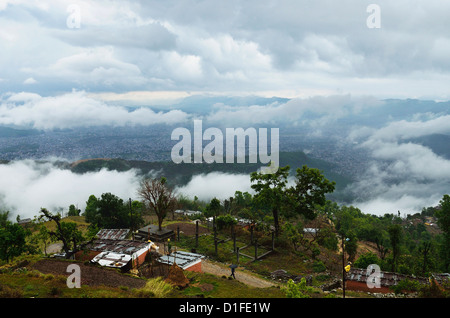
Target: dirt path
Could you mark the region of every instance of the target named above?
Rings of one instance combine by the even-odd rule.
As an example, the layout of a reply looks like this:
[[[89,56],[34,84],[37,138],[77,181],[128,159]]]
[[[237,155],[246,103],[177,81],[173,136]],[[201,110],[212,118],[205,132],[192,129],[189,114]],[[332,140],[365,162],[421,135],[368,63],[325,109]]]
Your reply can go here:
[[[261,288],[265,288],[273,286],[276,286],[276,284],[267,280],[257,277],[238,268],[237,268],[235,272],[236,281],[237,280],[247,285],[254,287]],[[224,275],[228,277],[231,273],[231,269],[224,265],[206,260],[202,260],[202,270],[203,272],[219,276],[223,276]]]

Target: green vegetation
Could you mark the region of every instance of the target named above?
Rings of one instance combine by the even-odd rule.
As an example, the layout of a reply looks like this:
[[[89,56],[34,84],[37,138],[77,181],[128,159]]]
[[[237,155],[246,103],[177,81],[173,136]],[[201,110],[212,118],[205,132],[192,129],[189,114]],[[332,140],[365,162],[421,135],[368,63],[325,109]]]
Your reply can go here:
[[[448,272],[450,260],[450,195],[444,195],[438,207],[426,207],[419,213],[402,217],[398,214],[369,215],[352,206],[341,206],[325,197],[334,191],[336,183],[328,180],[320,170],[303,166],[297,169],[293,184],[288,187],[289,165],[272,174],[266,175],[254,172],[249,175],[255,195],[237,190],[233,196],[221,201],[215,198],[208,202],[201,201],[197,198],[175,197],[170,184],[165,178],[145,181],[140,186],[142,201],[127,201],[111,193],[104,193],[98,198],[92,195],[87,199],[85,211],[80,211],[73,205],[69,205],[70,216],[65,218],[42,207],[39,216],[26,225],[10,222],[8,211],[0,212],[0,297],[189,297],[201,295],[208,297],[324,297],[317,287],[342,274],[342,246],[345,250],[346,261],[352,262],[354,267],[365,268],[371,264],[378,264],[383,271],[395,271],[405,274],[427,277],[436,272]],[[282,288],[252,288],[238,281],[206,274],[188,273],[189,287],[182,289],[171,286],[161,279],[147,279],[144,287],[135,289],[126,286],[108,287],[84,286],[79,290],[66,288],[65,276],[41,274],[28,265],[18,266],[24,257],[41,257],[51,242],[61,242],[67,256],[80,249],[102,228],[129,228],[133,230],[156,220],[161,227],[172,225],[166,218],[176,209],[196,210],[202,213],[191,217],[205,221],[212,217],[207,223],[207,234],[196,237],[192,234],[181,233],[172,243],[176,249],[193,250],[225,264],[238,263],[240,267],[266,278],[275,270],[283,269],[291,275],[311,275],[311,285],[302,280],[298,283],[287,280],[280,283]],[[413,282],[404,281],[396,286],[395,292],[414,291],[425,297],[448,297],[448,286],[420,286]],[[186,216],[185,224],[192,225]],[[239,260],[235,248],[239,248]]]

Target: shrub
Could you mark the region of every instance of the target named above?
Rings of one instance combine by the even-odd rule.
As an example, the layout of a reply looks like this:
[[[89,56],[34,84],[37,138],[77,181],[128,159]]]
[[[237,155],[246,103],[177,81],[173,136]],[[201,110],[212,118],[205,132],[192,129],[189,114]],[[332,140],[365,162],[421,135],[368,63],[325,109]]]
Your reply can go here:
[[[288,298],[310,298],[310,295],[307,294],[315,291],[314,288],[310,287],[306,285],[306,279],[303,277],[300,282],[296,284],[291,278],[287,283],[287,287],[285,289],[287,299]]]
[[[397,294],[408,292],[415,292],[419,290],[421,285],[419,282],[413,280],[405,279],[404,280],[400,280],[396,285],[389,287]]]
[[[380,259],[375,254],[371,252],[366,252],[368,253],[363,254],[360,256],[358,258],[354,263],[354,267],[359,268],[365,269],[366,268],[370,265],[373,264],[380,264]]]
[[[165,282],[163,278],[161,277],[156,277],[158,278],[149,279],[144,287],[139,289],[135,290],[136,295],[139,297],[147,298],[151,297],[162,298],[166,297],[173,290],[173,286],[169,283]]]
[[[425,285],[419,288],[419,297],[426,298],[448,298],[450,297],[450,293],[446,291],[437,284],[433,278],[430,285]]]
[[[23,294],[21,290],[14,289],[9,287],[5,285],[0,285],[0,298],[22,298],[23,296]]]
[[[228,214],[226,215],[222,215],[217,217],[216,220],[217,227],[219,230],[227,228],[233,225],[237,224],[237,222],[235,218]]]
[[[49,296],[56,296],[60,294],[62,292],[56,287],[52,287],[50,290],[49,294],[51,295]]]
[[[312,266],[315,273],[316,272],[324,272],[326,269],[326,267],[322,261],[315,261]]]

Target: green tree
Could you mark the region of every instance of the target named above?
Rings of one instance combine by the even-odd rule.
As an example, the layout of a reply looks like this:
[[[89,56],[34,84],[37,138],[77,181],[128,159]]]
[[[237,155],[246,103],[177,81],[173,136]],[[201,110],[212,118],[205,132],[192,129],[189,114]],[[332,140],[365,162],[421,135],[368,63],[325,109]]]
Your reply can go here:
[[[86,202],[86,205],[84,215],[87,222],[97,225],[99,223],[98,216],[99,218],[98,211],[98,200],[96,196],[91,194]]]
[[[317,239],[317,243],[321,246],[322,246],[330,250],[335,251],[338,249],[338,238],[331,228],[327,228],[329,227],[325,227],[321,229],[320,230],[320,234]]]
[[[21,226],[16,223],[11,223],[10,221],[6,221],[2,220],[3,225],[0,228],[0,259],[7,261],[7,262],[20,255],[27,250],[26,238],[30,233]]]
[[[253,172],[250,176],[252,184],[251,187],[257,192],[254,196],[254,200],[257,205],[266,207],[271,211],[274,221],[275,235],[278,236],[280,231],[279,217],[284,204],[286,204],[289,199],[286,193],[287,178],[288,178],[290,167],[286,166],[287,167],[280,167],[275,173],[269,174],[264,174],[260,172]]]
[[[130,220],[130,227],[131,231],[133,231],[138,228],[142,225],[144,224],[143,216],[145,211],[145,207],[144,203],[136,200],[132,201],[131,202],[130,214],[131,212]]]
[[[109,193],[103,193],[100,198],[97,202],[97,214],[98,212],[97,221],[97,225],[101,228],[128,228],[130,224],[129,210],[123,200],[117,196],[113,194]]]
[[[356,234],[351,230],[346,233],[344,244],[345,251],[348,255],[348,261],[353,262],[355,258],[357,250],[358,242],[358,240]]]
[[[205,208],[204,215],[207,217],[217,217],[220,213],[222,210],[222,206],[220,200],[216,199],[218,198],[215,198],[211,199],[210,203],[207,204]]]
[[[313,219],[316,217],[315,212],[315,207],[318,205],[323,205],[326,203],[326,199],[325,195],[334,191],[336,182],[327,180],[320,170],[315,168],[310,168],[303,164],[302,168],[296,169],[296,175],[295,186],[289,188],[289,193],[292,197],[294,204],[294,210],[298,215],[302,215],[309,219]]]
[[[80,243],[84,242],[84,238],[81,231],[77,228],[77,224],[74,222],[65,222],[61,221],[61,214],[53,214],[46,209],[41,207],[41,211],[40,219],[50,220],[55,222],[56,226],[56,230],[47,232],[55,239],[63,243],[63,249],[65,252],[66,258],[69,258],[75,253],[79,250]]]
[[[306,280],[303,276],[299,283],[295,283],[291,278],[287,283],[287,285],[285,289],[286,297],[289,298],[308,298],[312,297],[307,293],[311,293],[314,292],[314,288],[306,285]]]
[[[74,204],[71,204],[69,207],[68,216],[79,216],[80,214],[80,210],[76,208]]]
[[[369,251],[369,252],[366,253],[359,256],[357,260],[354,262],[354,266],[355,268],[359,268],[366,269],[369,265],[374,264],[376,264],[381,267],[381,260],[373,253]]]
[[[440,209],[436,210],[435,214],[437,218],[437,222],[439,226],[443,233],[443,239],[441,247],[441,256],[443,264],[443,270],[448,273],[450,269],[450,196],[446,193],[440,201]]]
[[[292,245],[294,250],[297,250],[299,243],[302,241],[303,237],[303,228],[302,224],[298,223],[299,224],[295,225],[291,223],[285,223],[283,227],[283,237],[285,237]]]
[[[400,246],[403,234],[402,227],[398,224],[392,224],[388,229],[389,236],[392,249],[392,271],[395,272],[398,261],[400,254]]]
[[[235,218],[229,214],[225,214],[227,215],[221,215],[217,217],[216,221],[218,230],[229,228],[234,225],[238,223],[237,222]]]
[[[235,206],[238,210],[244,208],[249,208],[252,206],[252,202],[253,198],[251,194],[247,192],[235,191],[234,201],[233,199],[233,201]]]
[[[44,245],[44,254],[47,255],[47,246],[50,240],[50,236],[49,232],[47,228],[44,224],[41,224],[39,228],[39,231],[37,235],[38,240],[40,240]]]
[[[11,221],[8,221],[9,217],[9,213],[11,212],[7,211],[0,211],[0,227],[6,227],[6,225]]]

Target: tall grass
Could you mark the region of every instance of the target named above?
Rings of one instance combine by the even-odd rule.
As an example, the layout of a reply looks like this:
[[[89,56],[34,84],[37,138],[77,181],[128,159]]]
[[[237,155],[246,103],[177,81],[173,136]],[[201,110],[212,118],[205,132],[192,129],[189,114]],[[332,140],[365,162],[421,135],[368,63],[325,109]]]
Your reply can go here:
[[[162,277],[159,277],[155,278],[149,279],[144,287],[139,289],[135,290],[135,293],[137,297],[146,298],[162,298],[166,297],[172,292],[173,288],[173,286],[169,283],[165,282],[163,278]]]

